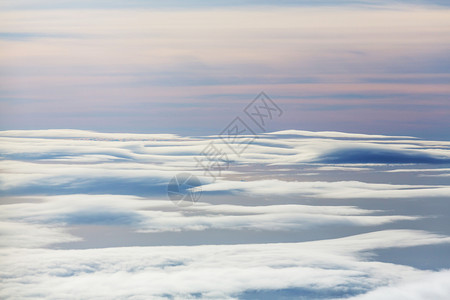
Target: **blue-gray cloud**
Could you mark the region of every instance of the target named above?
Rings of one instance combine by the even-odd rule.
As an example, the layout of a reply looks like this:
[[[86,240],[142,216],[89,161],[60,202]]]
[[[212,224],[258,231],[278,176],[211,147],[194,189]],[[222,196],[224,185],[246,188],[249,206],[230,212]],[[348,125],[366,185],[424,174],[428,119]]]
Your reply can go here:
[[[450,158],[446,157],[440,157],[437,155],[432,155],[425,152],[417,151],[399,150],[376,148],[349,148],[347,149],[337,149],[323,154],[318,158],[317,162],[331,164],[346,164],[350,163],[355,164],[379,163],[388,164],[450,164]]]

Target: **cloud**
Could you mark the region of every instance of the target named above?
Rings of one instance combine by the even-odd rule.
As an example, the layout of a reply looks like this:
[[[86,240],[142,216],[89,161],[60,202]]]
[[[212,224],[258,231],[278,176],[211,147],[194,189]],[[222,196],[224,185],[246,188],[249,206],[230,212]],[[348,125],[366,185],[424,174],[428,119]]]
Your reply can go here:
[[[372,300],[381,299],[392,300],[396,299],[413,300],[427,300],[429,299],[444,300],[448,299],[450,294],[450,270],[444,270],[442,271],[420,275],[410,280],[404,280],[399,283],[379,288],[366,294],[348,299],[355,300]]]
[[[129,226],[133,231],[144,232],[195,231],[213,229],[283,231],[301,229],[308,229],[313,227],[339,224],[353,226],[375,226],[403,220],[418,220],[419,216],[387,215],[378,210],[370,210],[362,209],[352,206],[318,206],[293,204],[246,206],[242,205],[198,203],[192,206],[179,209],[169,200],[158,200],[132,196],[110,195],[80,195],[48,196],[33,196],[33,202],[22,202],[28,198],[16,197],[9,199],[17,203],[1,205],[0,220],[17,224],[22,238],[28,236],[22,244],[30,247],[34,245],[33,241],[40,245],[46,245],[71,241],[70,236],[58,239],[73,226],[88,225]],[[4,237],[3,245],[19,246],[15,241],[14,235]],[[50,240],[45,238],[54,228],[59,228],[54,233],[57,238]],[[31,227],[35,225],[36,229],[29,234],[27,230],[23,231],[21,227]],[[38,233],[39,228],[47,229],[42,236]]]
[[[295,130],[283,130],[270,133],[266,133],[269,135],[284,136],[295,136],[312,137],[335,138],[343,138],[366,139],[397,139],[401,138],[406,139],[414,139],[414,137],[408,136],[391,136],[383,135],[367,134],[351,133],[332,131],[328,131],[314,132],[302,130]]]
[[[420,219],[432,217],[433,210],[423,215],[378,209],[374,200],[368,208],[358,207],[358,199],[413,199],[418,202],[435,197],[449,197],[450,185],[404,180],[405,169],[445,170],[445,164],[429,163],[422,158],[447,159],[450,155],[450,143],[411,138],[322,132],[293,131],[263,134],[240,156],[234,154],[219,136],[184,137],[173,135],[106,134],[88,131],[68,130],[0,132],[0,188],[4,196],[0,211],[2,240],[0,252],[2,286],[0,297],[6,299],[39,297],[48,299],[73,298],[123,299],[130,298],[142,299],[175,298],[235,299],[253,295],[257,298],[275,298],[281,293],[302,294],[317,298],[352,297],[391,284],[401,284],[433,273],[401,265],[372,261],[371,251],[383,248],[444,244],[450,241],[448,236],[406,229],[385,230],[341,238],[298,243],[223,245],[209,245],[182,247],[133,247],[75,250],[49,250],[42,247],[69,247],[80,240],[75,229],[79,227],[102,226],[112,230],[116,228],[147,237],[193,234],[198,231],[259,234],[264,233],[291,236],[323,226],[337,227],[335,236],[342,236],[339,230],[351,227],[353,232],[383,228],[417,225]],[[195,205],[181,209],[165,198],[169,179],[181,172],[190,172],[202,178],[203,197]],[[195,160],[210,142],[224,150],[228,149],[230,168],[214,180],[206,176]],[[399,158],[395,164],[373,160],[379,153],[409,157],[408,165]],[[343,162],[317,161],[331,154]],[[340,199],[336,205],[322,204],[331,199]],[[323,176],[319,181],[311,173]]]
[[[400,198],[423,197],[445,197],[449,195],[450,191],[450,187],[446,185],[437,186],[417,185],[400,185],[390,184],[368,183],[356,181],[340,181],[334,182],[312,181],[285,181],[274,179],[268,180],[238,181],[226,181],[224,180],[208,184],[202,187],[204,191],[211,192],[229,192],[244,193],[248,195],[294,195],[303,197],[345,199],[372,198]]]
[[[272,186],[276,183],[286,188],[284,193],[297,193],[319,197],[341,198],[346,190],[338,191],[339,182],[285,182],[280,180],[269,186],[258,188],[263,183],[230,181],[224,179],[234,177],[241,172],[240,166],[251,165],[255,166],[262,165],[270,166],[283,165],[285,170],[277,173],[292,180],[292,172],[296,171],[299,165],[312,164],[318,165],[316,171],[337,170],[337,166],[330,166],[330,164],[341,164],[340,168],[358,164],[357,168],[377,164],[444,164],[450,161],[450,147],[446,142],[427,141],[407,138],[401,139],[380,136],[345,134],[330,132],[315,132],[293,131],[265,134],[249,145],[241,156],[234,154],[223,140],[216,136],[190,138],[167,134],[158,135],[134,134],[108,134],[76,130],[60,130],[36,131],[0,131],[0,154],[4,160],[0,162],[3,172],[0,178],[0,188],[7,194],[17,195],[37,192],[44,193],[52,193],[58,187],[67,193],[104,193],[103,189],[111,189],[110,193],[148,195],[161,195],[165,193],[165,186],[170,179],[179,172],[189,172],[201,177],[204,184],[212,183],[212,178],[205,176],[205,172],[194,158],[202,158],[202,153],[207,145],[211,142],[222,151],[226,153],[229,163],[237,168],[223,171],[217,182],[204,186],[207,191],[242,189],[258,193],[265,191],[275,191]],[[447,190],[445,186],[407,186],[379,185],[368,183],[346,182],[343,187],[348,187],[349,197],[383,197],[390,191],[393,198],[413,195],[439,195]],[[385,192],[379,190],[386,187]],[[316,186],[323,188],[322,192]]]
[[[423,168],[418,169],[414,168],[410,168],[406,169],[399,169],[389,170],[385,172],[391,172],[395,173],[400,172],[421,172],[419,173],[428,172],[446,172],[450,171],[450,168],[435,168],[431,169]]]
[[[450,164],[450,157],[438,157],[418,151],[404,151],[376,148],[353,148],[351,149],[344,149],[334,150],[328,153],[323,154],[318,160],[318,162],[334,164],[351,163],[374,163],[397,164],[403,164],[414,163],[419,164],[423,163],[430,164]]]
[[[60,243],[79,241],[82,239],[81,238],[71,235],[66,230],[57,225],[51,225],[31,223],[15,222],[0,220],[0,234],[2,237],[0,241],[0,247],[16,247],[31,248],[44,247],[51,244]]]
[[[131,297],[138,299],[150,298],[155,299],[166,298],[185,299],[195,297],[209,299],[236,299],[241,294],[247,291],[288,289],[297,288],[308,290],[313,295],[349,295],[362,293],[375,287],[406,279],[416,278],[431,273],[404,266],[366,260],[361,253],[379,248],[400,247],[446,243],[450,242],[450,238],[421,231],[405,230],[388,230],[336,239],[298,243],[187,246],[171,247],[132,247],[78,250],[14,249],[1,249],[2,288],[0,295],[3,299],[32,298],[37,296],[47,299],[73,299],[77,298],[124,299]]]
[[[449,177],[450,175],[449,173],[444,173],[446,174],[421,174],[418,176],[423,177]]]

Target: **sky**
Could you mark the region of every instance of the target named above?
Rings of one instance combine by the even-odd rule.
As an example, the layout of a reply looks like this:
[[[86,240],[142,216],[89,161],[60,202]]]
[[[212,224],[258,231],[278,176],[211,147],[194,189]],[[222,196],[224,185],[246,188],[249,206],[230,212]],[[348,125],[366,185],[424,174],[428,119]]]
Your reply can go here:
[[[279,103],[286,113],[271,129],[336,130],[346,132],[419,136],[425,138],[446,139],[449,135],[450,28],[449,7],[447,1],[280,1],[168,1],[162,2],[148,1],[3,1],[1,5],[0,60],[0,129],[48,129],[61,128],[94,130],[107,132],[174,133],[189,135],[216,134],[260,92],[264,91]]]
[[[10,0],[0,2],[0,298],[5,300],[58,299],[140,300],[155,299],[250,299],[450,300],[450,96],[450,3],[446,1],[305,1],[202,1]]]

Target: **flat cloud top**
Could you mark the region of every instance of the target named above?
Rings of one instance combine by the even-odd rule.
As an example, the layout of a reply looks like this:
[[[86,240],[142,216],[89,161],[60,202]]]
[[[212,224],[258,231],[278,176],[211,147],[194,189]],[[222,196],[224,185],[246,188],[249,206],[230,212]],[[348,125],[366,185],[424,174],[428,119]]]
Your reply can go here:
[[[168,297],[182,298],[197,295],[209,299],[236,299],[240,293],[250,290],[273,289],[304,289],[312,291],[321,290],[325,293],[346,295],[357,294],[367,290],[372,287],[384,285],[393,280],[413,280],[421,276],[427,276],[430,272],[417,270],[410,267],[392,264],[366,261],[358,252],[387,247],[402,247],[450,242],[450,238],[420,231],[406,230],[387,230],[337,239],[298,243],[230,245],[217,245],[169,247],[133,247],[79,250],[7,249],[0,250],[2,270],[9,276],[3,278],[3,288],[0,295],[6,299],[31,297],[37,293],[47,299],[56,299],[64,294],[67,299],[88,298],[100,298],[121,299],[132,297],[139,299],[149,298],[156,299]],[[442,273],[446,282],[448,282],[448,274]]]
[[[444,299],[449,278],[447,271],[429,271],[398,264],[381,262],[369,254],[379,249],[448,245],[450,239],[448,235],[408,229],[412,224],[438,218],[437,212],[386,209],[363,207],[363,200],[417,201],[441,201],[450,195],[450,186],[442,178],[449,174],[450,143],[412,138],[327,132],[285,131],[259,135],[239,156],[231,150],[239,141],[231,144],[217,136],[184,137],[168,134],[108,134],[77,130],[0,131],[0,186],[3,196],[0,213],[0,262],[2,286],[0,297],[10,299],[39,297],[49,299],[95,298],[100,299],[158,299],[173,298],[240,299],[253,292],[260,298],[271,291],[296,291],[300,294],[319,295],[325,298],[360,297],[364,299],[405,294],[411,285],[415,286],[414,294],[423,296],[435,279],[440,288],[433,291],[435,299]],[[72,229],[78,226],[103,226],[113,228],[125,228],[131,232],[155,237],[165,234],[219,231],[235,233],[244,232],[290,235],[319,228],[352,228],[361,234],[349,234],[343,237],[294,243],[246,243],[230,245],[169,246],[151,247],[118,247],[78,250],[51,250],[46,247],[82,242],[84,238]],[[188,172],[201,178],[202,197],[195,205],[179,208],[166,198],[167,184],[179,172]],[[195,159],[204,158],[204,149],[212,143],[226,153],[229,166],[213,179],[200,167]]]

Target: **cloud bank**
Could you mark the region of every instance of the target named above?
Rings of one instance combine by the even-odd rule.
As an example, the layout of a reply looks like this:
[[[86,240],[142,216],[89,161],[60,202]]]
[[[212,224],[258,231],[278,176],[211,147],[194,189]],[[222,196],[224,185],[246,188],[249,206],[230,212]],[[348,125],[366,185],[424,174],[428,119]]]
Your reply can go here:
[[[4,249],[0,250],[2,271],[2,289],[0,294],[3,299],[25,299],[38,297],[48,299],[94,299],[149,299],[187,299],[192,298],[217,299],[239,299],[240,295],[247,291],[295,289],[308,291],[312,297],[316,295],[335,295],[348,296],[362,293],[373,288],[406,279],[414,280],[421,276],[428,276],[430,272],[399,265],[370,261],[361,256],[361,252],[381,248],[446,243],[450,242],[450,238],[419,231],[394,230],[375,232],[333,240],[327,240],[299,243],[228,245],[213,245],[182,247],[134,247],[84,250]],[[445,289],[446,279],[433,282],[439,289]]]
[[[218,135],[189,137],[169,134],[119,134],[74,130],[0,131],[0,188],[2,195],[0,214],[0,259],[1,299],[77,299],[194,299],[269,299],[289,295],[302,295],[311,299],[403,297],[414,299],[426,299],[426,291],[434,284],[433,297],[439,300],[447,295],[448,270],[420,270],[412,266],[384,262],[375,255],[377,249],[420,247],[445,247],[450,241],[444,227],[438,235],[426,224],[445,224],[445,207],[438,208],[450,196],[450,187],[444,176],[428,177],[422,175],[449,175],[450,142],[426,140],[405,136],[368,135],[334,132],[285,131],[262,134],[240,155],[233,153]],[[186,239],[196,233],[221,234],[223,245],[173,246],[119,247],[89,249],[92,238],[81,231],[95,227],[109,228],[108,234],[122,238],[120,230],[150,239],[164,239],[165,235],[177,234]],[[180,208],[167,199],[167,184],[173,176],[188,171],[202,179],[202,197],[195,205]],[[207,176],[194,160],[210,142],[227,152],[230,167],[214,179]],[[264,243],[249,243],[232,237],[243,233],[268,236]],[[277,235],[298,240],[297,234],[310,241],[297,243],[272,242]],[[315,234],[322,229],[332,232],[332,238],[314,240]],[[430,209],[419,210],[425,201],[434,201]],[[76,250],[71,248],[81,243],[88,249]],[[399,199],[408,206],[399,212]],[[414,211],[408,208],[409,202],[419,207]],[[393,205],[378,205],[381,200]],[[100,235],[93,238],[100,240],[106,238]]]

